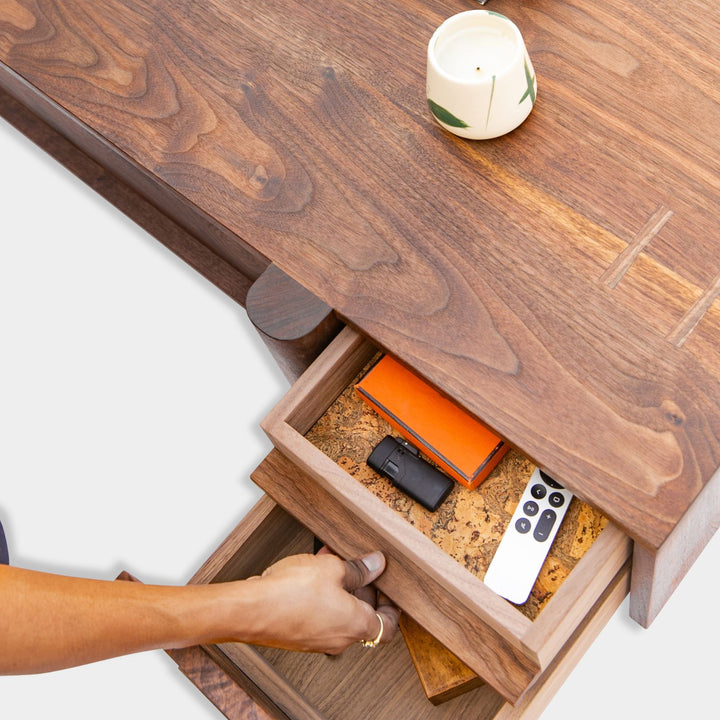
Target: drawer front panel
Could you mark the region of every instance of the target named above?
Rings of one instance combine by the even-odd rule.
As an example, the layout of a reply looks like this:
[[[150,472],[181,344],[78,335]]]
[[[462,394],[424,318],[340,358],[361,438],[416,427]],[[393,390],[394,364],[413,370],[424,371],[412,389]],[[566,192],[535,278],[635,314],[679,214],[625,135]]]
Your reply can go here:
[[[531,650],[516,647],[498,632],[477,620],[472,610],[455,601],[443,586],[420,569],[412,566],[399,548],[388,546],[386,538],[355,516],[316,483],[308,482],[307,476],[280,453],[275,450],[252,475],[252,480],[284,508],[292,508],[310,530],[342,557],[358,557],[380,546],[387,559],[386,569],[375,585],[412,617],[422,618],[424,627],[505,697],[517,700],[537,676],[541,667],[530,658]]]

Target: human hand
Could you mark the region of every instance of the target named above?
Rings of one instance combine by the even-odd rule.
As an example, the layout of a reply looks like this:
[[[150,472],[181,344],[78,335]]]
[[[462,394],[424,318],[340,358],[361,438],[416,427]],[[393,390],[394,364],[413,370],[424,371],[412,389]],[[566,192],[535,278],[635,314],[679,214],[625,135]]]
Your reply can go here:
[[[383,629],[381,643],[389,643],[398,628],[399,610],[382,596],[377,600],[375,589],[369,586],[385,569],[385,557],[377,551],[359,559],[345,561],[323,549],[316,555],[296,555],[284,558],[267,569],[262,575],[245,581],[255,588],[261,603],[257,620],[257,627],[250,642],[287,649],[338,654],[354,643],[375,639],[381,630],[377,614],[382,616]]]

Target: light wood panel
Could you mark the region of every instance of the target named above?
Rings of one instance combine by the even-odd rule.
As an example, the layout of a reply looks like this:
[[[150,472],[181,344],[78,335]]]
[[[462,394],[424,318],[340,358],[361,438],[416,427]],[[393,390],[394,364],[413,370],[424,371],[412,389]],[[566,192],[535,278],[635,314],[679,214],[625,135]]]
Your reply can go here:
[[[401,613],[399,626],[426,696],[434,704],[440,704],[482,685],[484,681],[406,613]]]

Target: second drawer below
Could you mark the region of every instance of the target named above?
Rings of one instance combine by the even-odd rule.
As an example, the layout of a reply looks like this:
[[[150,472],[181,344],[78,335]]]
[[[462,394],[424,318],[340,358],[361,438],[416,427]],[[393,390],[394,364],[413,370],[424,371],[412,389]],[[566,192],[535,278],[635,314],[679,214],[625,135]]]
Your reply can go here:
[[[355,645],[336,657],[230,643],[204,647],[221,672],[193,672],[193,682],[217,701],[218,677],[224,673],[256,699],[270,716],[285,720],[444,720],[467,718],[477,720],[533,720],[537,718],[584,652],[620,605],[629,590],[629,566],[625,563],[548,667],[514,707],[488,685],[482,685],[439,705],[433,704],[426,698],[401,632],[388,644],[370,651]],[[261,574],[267,567],[286,555],[313,551],[313,534],[265,495],[196,574],[192,583],[224,582]],[[256,471],[256,476],[283,474],[293,468],[274,452]],[[218,705],[229,718],[256,717],[252,712],[222,702]]]

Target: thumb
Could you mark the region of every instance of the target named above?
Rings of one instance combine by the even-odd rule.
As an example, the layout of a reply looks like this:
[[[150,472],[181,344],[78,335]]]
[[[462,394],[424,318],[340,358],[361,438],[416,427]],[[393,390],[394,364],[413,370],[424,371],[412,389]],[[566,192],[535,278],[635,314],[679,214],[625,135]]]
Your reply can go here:
[[[371,583],[382,574],[385,568],[386,561],[384,555],[378,551],[358,559],[350,560],[345,562],[345,576],[343,585],[345,590],[351,593]]]

